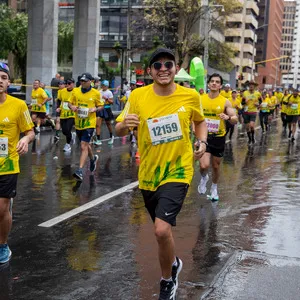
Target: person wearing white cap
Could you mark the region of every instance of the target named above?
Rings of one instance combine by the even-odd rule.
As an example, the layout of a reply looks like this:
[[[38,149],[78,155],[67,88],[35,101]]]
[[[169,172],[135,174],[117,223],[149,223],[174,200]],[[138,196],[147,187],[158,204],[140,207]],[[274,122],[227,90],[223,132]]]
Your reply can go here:
[[[231,97],[232,91],[231,93],[230,84],[228,83],[224,85],[224,89],[222,91],[221,89],[220,95],[229,100]]]

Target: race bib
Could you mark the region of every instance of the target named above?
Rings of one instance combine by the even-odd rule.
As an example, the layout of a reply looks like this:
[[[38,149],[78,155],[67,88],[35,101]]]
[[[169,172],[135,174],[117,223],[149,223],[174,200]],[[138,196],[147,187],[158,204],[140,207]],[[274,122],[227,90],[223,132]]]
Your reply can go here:
[[[63,102],[63,109],[66,110],[70,110],[69,105],[68,107],[68,102]]]
[[[161,117],[147,120],[148,129],[150,134],[151,142],[152,140],[152,145],[156,145],[171,142],[177,140],[179,140],[183,138],[182,134],[181,127],[178,116],[178,114],[172,114],[170,115]]]
[[[293,103],[292,105],[291,103],[291,109],[296,110],[298,109],[298,104],[297,103]]]
[[[32,99],[31,102],[32,105],[36,105],[37,103],[37,99]]]
[[[269,105],[266,103],[262,103],[261,106],[263,108],[265,108]]]
[[[248,110],[248,106],[245,106],[244,108],[244,112],[247,112]]]
[[[220,124],[220,120],[210,119],[206,118],[205,120],[207,125],[208,131],[210,133],[218,133],[219,131]]]
[[[0,157],[7,157],[8,155],[8,138],[6,137],[1,137],[0,140]]]
[[[79,118],[87,118],[89,113],[89,108],[85,108],[82,107],[78,108],[77,114]]]

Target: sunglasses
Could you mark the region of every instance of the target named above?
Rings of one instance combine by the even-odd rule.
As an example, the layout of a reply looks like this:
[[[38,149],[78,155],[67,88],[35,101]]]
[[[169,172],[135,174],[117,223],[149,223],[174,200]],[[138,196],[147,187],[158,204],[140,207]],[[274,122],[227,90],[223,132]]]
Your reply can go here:
[[[155,70],[159,70],[163,67],[161,66],[164,65],[166,69],[170,70],[174,65],[174,62],[172,61],[164,61],[166,62],[161,63],[163,62],[154,62],[152,65]]]
[[[74,83],[72,82],[66,82],[67,85]]]
[[[8,73],[9,71],[9,67],[4,63],[0,62],[0,68],[6,70]]]

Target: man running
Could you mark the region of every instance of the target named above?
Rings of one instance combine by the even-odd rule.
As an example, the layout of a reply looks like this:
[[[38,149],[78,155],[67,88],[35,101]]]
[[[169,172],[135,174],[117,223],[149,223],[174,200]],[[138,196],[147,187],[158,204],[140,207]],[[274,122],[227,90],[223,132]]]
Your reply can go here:
[[[300,97],[297,89],[294,89],[292,94],[287,98],[288,103],[286,111],[286,118],[289,130],[289,134],[288,136],[291,141],[294,142],[298,118],[299,118],[300,102]]]
[[[12,253],[7,243],[8,236],[12,225],[12,217],[11,213],[12,199],[16,196],[17,180],[19,171],[19,155],[26,153],[28,150],[28,144],[34,140],[35,136],[33,129],[34,126],[31,119],[26,103],[19,99],[13,97],[7,94],[7,89],[10,84],[9,67],[5,64],[0,62],[0,264],[6,263],[10,260]],[[19,141],[20,133],[24,131],[24,136]]]
[[[198,191],[201,195],[206,193],[206,186],[209,179],[208,170],[212,163],[212,184],[209,198],[214,201],[218,201],[219,197],[217,188],[217,184],[220,176],[220,168],[221,160],[224,155],[225,146],[226,124],[226,120],[232,124],[236,124],[238,118],[229,100],[220,95],[220,90],[223,83],[223,79],[220,75],[215,73],[210,76],[208,80],[208,87],[210,91],[209,93],[201,97],[202,105],[208,130],[208,136],[207,141],[208,145],[205,153],[200,160],[200,167],[201,179],[198,187]]]
[[[61,107],[57,108],[57,113],[59,113],[60,117],[60,125],[62,129],[62,133],[65,135],[66,139],[66,143],[62,151],[69,152],[71,151],[72,129],[74,125],[75,112],[73,112],[69,107],[69,102],[67,101],[71,98],[73,91],[75,82],[76,81],[72,78],[66,80],[66,85],[67,87],[61,90],[60,89],[60,93],[58,97],[58,101],[60,101],[60,106]]]
[[[96,126],[96,112],[102,109],[101,95],[99,91],[91,87],[91,81],[93,78],[90,73],[83,73],[80,79],[81,87],[74,89],[71,98],[67,101],[71,103],[69,103],[69,107],[75,114],[75,125],[77,136],[80,142],[81,147],[81,151],[79,167],[74,173],[73,176],[79,181],[83,181],[83,168],[88,157],[90,158],[90,171],[93,172],[96,170],[96,164],[98,159],[98,155],[94,155],[91,147],[90,142],[93,136]]]
[[[108,89],[109,87],[109,81],[105,80],[101,82],[102,88],[100,91],[102,96],[102,100],[105,104],[104,105],[104,109],[98,112],[97,115],[96,135],[97,139],[94,142],[95,145],[102,145],[102,143],[100,139],[101,131],[102,120],[104,119],[110,135],[110,139],[108,142],[109,145],[112,145],[114,140],[113,132],[111,123],[114,119],[113,114],[111,108],[112,103],[113,105],[113,96],[112,92]]]
[[[58,142],[60,138],[60,131],[61,127],[60,120],[60,112],[56,110],[56,114],[55,129],[55,134],[54,138],[55,142]],[[58,108],[60,108],[61,102],[61,92],[66,86],[65,81],[60,81],[58,84],[59,87],[57,95],[57,97],[55,100],[57,109]]]
[[[256,90],[257,83],[253,82],[255,81],[250,81],[249,84],[249,90],[245,91],[243,94],[242,102],[243,108],[243,114],[244,124],[246,125],[246,129],[248,137],[248,144],[254,144],[255,142],[255,125],[256,117],[258,112],[258,108],[262,100],[261,94],[257,91]]]
[[[35,129],[38,134],[40,130],[41,121],[45,119],[46,117],[46,107],[45,103],[49,100],[49,98],[45,91],[40,87],[40,80],[35,80],[33,83],[33,89],[31,95],[31,103],[30,108],[31,106],[31,112],[32,122],[36,124],[36,128]]]
[[[133,90],[121,115],[117,118],[116,133],[120,136],[125,136],[133,127],[138,127],[138,137],[140,148],[139,187],[142,193],[146,207],[154,223],[154,230],[159,250],[158,252],[162,275],[160,283],[160,300],[169,299],[175,299],[178,282],[178,275],[182,268],[182,261],[175,254],[175,247],[171,227],[176,225],[176,217],[180,211],[193,175],[193,152],[189,133],[192,120],[195,125],[195,132],[198,142],[199,149],[194,152],[196,158],[199,159],[205,153],[207,132],[201,107],[200,96],[195,90],[182,87],[174,83],[174,78],[179,68],[175,63],[175,56],[171,50],[164,48],[159,48],[150,56],[148,72],[153,78],[154,84]]]

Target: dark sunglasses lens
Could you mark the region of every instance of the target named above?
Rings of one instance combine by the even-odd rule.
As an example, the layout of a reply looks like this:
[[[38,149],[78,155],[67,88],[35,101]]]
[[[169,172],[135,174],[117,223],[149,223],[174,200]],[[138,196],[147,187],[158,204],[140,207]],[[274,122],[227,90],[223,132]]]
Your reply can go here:
[[[162,66],[162,63],[160,62],[157,62],[153,63],[153,66],[155,70],[160,70]]]
[[[167,69],[171,69],[173,66],[173,62],[172,61],[168,61],[164,63],[164,64]]]

